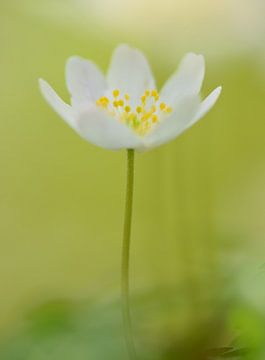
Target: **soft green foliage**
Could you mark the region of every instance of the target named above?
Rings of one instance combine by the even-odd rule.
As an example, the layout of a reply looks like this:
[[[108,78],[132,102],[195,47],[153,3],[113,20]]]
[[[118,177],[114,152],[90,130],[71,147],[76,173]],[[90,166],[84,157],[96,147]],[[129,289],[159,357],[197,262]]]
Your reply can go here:
[[[260,315],[250,308],[237,304],[236,310],[228,310],[216,305],[214,314],[208,312],[203,315],[198,311],[196,317],[187,318],[191,310],[188,305],[180,290],[159,289],[155,291],[139,295],[133,299],[135,326],[134,325],[138,358],[145,360],[187,359],[192,360],[215,360],[228,359],[239,360],[244,359],[248,360],[261,359],[264,352],[264,322]],[[23,322],[13,335],[6,338],[0,345],[0,353],[1,359],[9,360],[76,359],[105,359],[107,353],[108,359],[124,359],[126,353],[122,333],[122,325],[119,302],[100,303],[96,301],[75,303],[68,300],[59,299],[43,304],[28,313]],[[240,330],[241,334],[236,334],[235,327]],[[229,330],[229,321],[233,327]],[[236,336],[236,341],[230,340]],[[231,339],[226,337],[230,333]]]

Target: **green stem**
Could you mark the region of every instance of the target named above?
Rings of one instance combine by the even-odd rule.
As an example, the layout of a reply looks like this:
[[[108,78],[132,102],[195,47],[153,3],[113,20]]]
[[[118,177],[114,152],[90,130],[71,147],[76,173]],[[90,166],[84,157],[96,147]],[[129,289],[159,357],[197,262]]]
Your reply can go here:
[[[134,149],[127,149],[127,179],[126,192],[125,213],[123,235],[122,255],[121,274],[121,287],[122,309],[123,320],[125,336],[126,343],[129,359],[132,360],[136,359],[136,352],[132,332],[132,328],[130,311],[129,290],[129,271],[130,249],[131,229],[132,215],[133,199],[134,177]]]

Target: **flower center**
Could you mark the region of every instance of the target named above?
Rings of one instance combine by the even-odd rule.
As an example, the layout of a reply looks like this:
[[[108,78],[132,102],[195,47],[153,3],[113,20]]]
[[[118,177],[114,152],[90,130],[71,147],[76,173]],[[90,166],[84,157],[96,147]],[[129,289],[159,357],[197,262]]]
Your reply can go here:
[[[126,124],[134,130],[139,135],[144,135],[149,132],[153,125],[161,121],[161,119],[168,115],[172,112],[172,108],[165,103],[160,101],[159,93],[155,90],[146,90],[139,100],[139,103],[131,107],[129,94],[121,94],[120,90],[116,89],[113,91],[110,99],[106,96],[99,98],[96,102],[97,106],[101,108],[109,114],[109,115]]]

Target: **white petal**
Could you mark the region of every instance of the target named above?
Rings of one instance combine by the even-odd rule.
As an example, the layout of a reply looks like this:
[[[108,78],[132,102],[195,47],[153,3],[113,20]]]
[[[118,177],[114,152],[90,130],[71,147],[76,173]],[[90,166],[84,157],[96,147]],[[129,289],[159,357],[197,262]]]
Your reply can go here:
[[[39,84],[41,92],[44,97],[51,107],[68,123],[71,127],[75,129],[76,127],[74,119],[74,112],[71,106],[70,106],[63,101],[52,88],[47,82],[42,79],[39,79]]]
[[[199,120],[213,107],[217,100],[221,92],[222,88],[223,87],[219,86],[208,95],[201,103],[198,111],[195,117],[191,123],[188,125],[191,126],[196,122]]]
[[[173,113],[170,117],[164,119],[163,122],[157,124],[157,125],[151,133],[145,137],[145,146],[148,148],[153,148],[170,141],[182,133],[186,129],[187,125],[191,122],[195,115],[198,111],[200,102],[198,96],[196,95],[180,99],[180,100]]]
[[[83,59],[79,57],[70,57],[66,64],[66,79],[67,87],[69,91],[72,96],[74,104],[82,103],[90,101],[96,101],[99,97],[103,96],[104,92],[106,88],[106,81],[103,75],[96,65],[90,61]]]
[[[161,91],[161,97],[171,104],[175,102],[178,98],[191,95],[197,95],[200,91],[204,77],[205,71],[205,66],[204,57],[201,55],[197,55],[192,53],[188,53],[182,60],[178,69],[169,79],[164,86]]]
[[[116,150],[125,148],[130,149],[134,149],[142,146],[142,139],[133,132],[129,127],[124,124],[119,122],[113,118],[109,117],[103,110],[99,109],[91,103],[85,110],[83,109],[81,113],[77,117],[77,130],[80,135],[87,140],[92,143],[98,146],[108,149]]]
[[[138,100],[143,94],[146,89],[155,89],[155,82],[149,65],[145,57],[139,50],[131,48],[126,45],[120,45],[114,52],[108,74],[108,84],[110,88],[115,89],[119,89],[124,93],[128,93],[132,100],[134,106],[137,99]]]

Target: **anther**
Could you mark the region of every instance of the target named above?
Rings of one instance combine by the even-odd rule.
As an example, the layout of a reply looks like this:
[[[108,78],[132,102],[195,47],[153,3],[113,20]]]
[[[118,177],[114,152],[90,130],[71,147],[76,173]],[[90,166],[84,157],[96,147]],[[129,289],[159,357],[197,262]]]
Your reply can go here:
[[[141,120],[144,121],[148,120],[152,115],[152,112],[148,112],[146,113],[142,116]]]
[[[158,119],[157,115],[153,115],[152,118],[152,122],[155,123],[159,120]]]
[[[119,96],[120,92],[118,89],[115,89],[113,92],[113,96],[116,98]]]
[[[160,105],[160,110],[162,111],[166,109],[166,104],[162,102]]]
[[[159,95],[158,94],[156,90],[154,90],[156,89],[152,90],[151,95],[152,96],[155,98]]]

